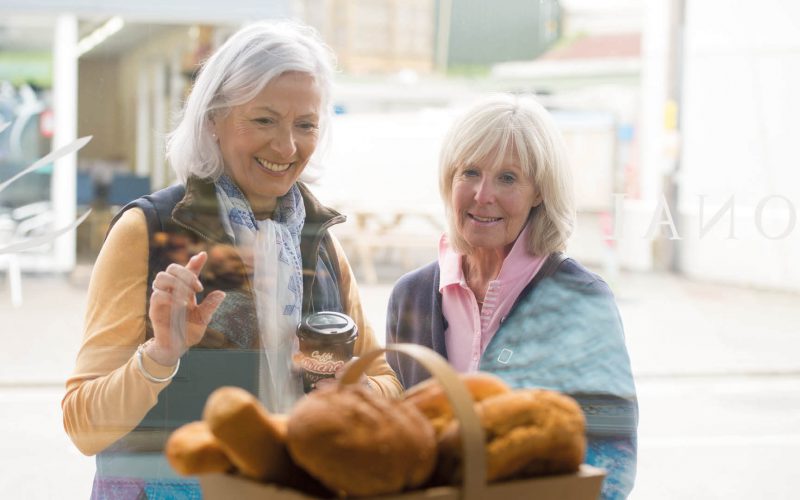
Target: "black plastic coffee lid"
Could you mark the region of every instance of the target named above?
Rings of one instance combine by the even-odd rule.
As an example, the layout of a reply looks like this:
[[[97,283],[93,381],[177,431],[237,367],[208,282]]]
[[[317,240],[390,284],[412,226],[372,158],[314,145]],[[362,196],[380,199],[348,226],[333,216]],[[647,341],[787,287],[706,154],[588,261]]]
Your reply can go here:
[[[314,313],[305,317],[302,321],[298,330],[298,336],[311,340],[324,340],[336,342],[346,341],[357,335],[357,328],[354,322],[349,316],[342,313],[330,311],[323,311]]]

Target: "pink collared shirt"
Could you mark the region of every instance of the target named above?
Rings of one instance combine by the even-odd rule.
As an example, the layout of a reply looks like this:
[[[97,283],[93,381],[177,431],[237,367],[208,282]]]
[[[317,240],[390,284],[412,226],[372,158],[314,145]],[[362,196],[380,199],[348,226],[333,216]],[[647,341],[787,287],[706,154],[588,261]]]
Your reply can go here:
[[[445,235],[440,239],[439,250],[440,284],[439,290],[442,294],[442,303],[443,313],[448,325],[445,334],[446,347],[449,361],[458,372],[471,372],[477,370],[481,356],[502,322],[509,313],[518,296],[539,270],[545,261],[544,257],[530,255],[525,248],[530,226],[526,225],[503,263],[497,278],[489,283],[482,310],[478,305],[476,297],[466,283],[461,263],[463,256],[451,248]]]

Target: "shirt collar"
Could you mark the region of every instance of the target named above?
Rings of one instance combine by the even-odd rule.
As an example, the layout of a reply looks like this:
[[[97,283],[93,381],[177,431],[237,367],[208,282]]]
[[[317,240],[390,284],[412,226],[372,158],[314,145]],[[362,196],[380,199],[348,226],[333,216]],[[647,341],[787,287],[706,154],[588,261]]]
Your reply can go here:
[[[440,238],[438,259],[440,270],[440,280],[439,291],[448,286],[465,283],[461,262],[462,256],[451,247],[446,233]],[[530,230],[529,220],[514,243],[510,252],[504,261],[496,281],[502,282],[515,278],[520,266],[539,259],[529,253],[527,249]]]
[[[528,244],[530,229],[530,221],[527,221],[520,234],[514,243],[511,250],[504,260],[500,271],[496,280],[502,282],[507,281],[516,277],[520,268],[534,260],[540,260],[528,252]]]
[[[446,234],[443,234],[440,239],[439,246],[439,254],[440,280],[439,291],[448,286],[457,284],[461,284],[464,280],[463,272],[461,264],[461,254],[457,253],[450,245]]]

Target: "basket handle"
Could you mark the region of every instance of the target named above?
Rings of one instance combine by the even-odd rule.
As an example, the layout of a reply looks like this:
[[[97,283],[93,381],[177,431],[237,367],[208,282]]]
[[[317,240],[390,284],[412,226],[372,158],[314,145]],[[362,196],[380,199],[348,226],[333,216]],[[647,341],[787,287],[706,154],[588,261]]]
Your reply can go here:
[[[356,384],[372,362],[385,352],[398,352],[410,357],[423,365],[442,386],[453,408],[454,413],[460,424],[461,438],[463,453],[463,482],[460,495],[463,500],[476,500],[487,497],[484,493],[486,486],[485,440],[484,433],[473,407],[473,401],[468,391],[448,362],[436,352],[426,347],[414,344],[400,343],[377,349],[361,355],[358,359],[348,366],[339,381],[340,385]]]

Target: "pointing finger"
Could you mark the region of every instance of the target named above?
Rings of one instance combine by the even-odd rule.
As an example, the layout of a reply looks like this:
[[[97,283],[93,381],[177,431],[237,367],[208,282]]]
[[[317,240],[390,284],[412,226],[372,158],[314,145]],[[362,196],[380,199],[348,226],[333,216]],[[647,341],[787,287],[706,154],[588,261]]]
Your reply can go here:
[[[205,264],[207,260],[207,254],[204,250],[191,258],[185,267],[189,270],[197,277]]]

